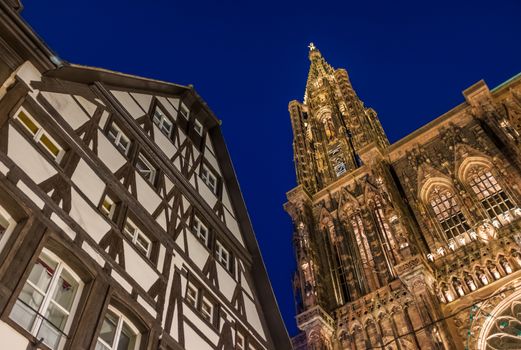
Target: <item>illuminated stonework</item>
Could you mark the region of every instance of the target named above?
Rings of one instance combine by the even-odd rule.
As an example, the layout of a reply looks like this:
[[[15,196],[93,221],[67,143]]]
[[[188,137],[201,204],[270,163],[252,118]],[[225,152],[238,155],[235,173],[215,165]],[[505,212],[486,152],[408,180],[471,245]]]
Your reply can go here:
[[[295,348],[328,350],[347,349],[518,349],[519,303],[514,295],[521,285],[521,146],[518,141],[521,130],[521,76],[517,77],[490,91],[482,80],[464,92],[465,102],[417,131],[394,144],[389,144],[374,110],[365,106],[358,97],[344,69],[335,69],[327,63],[315,45],[309,45],[310,68],[303,102],[290,101],[289,109],[294,135],[293,144],[298,186],[287,193],[286,209],[294,223],[294,241],[298,267],[294,278],[298,326],[303,332],[294,339]]]

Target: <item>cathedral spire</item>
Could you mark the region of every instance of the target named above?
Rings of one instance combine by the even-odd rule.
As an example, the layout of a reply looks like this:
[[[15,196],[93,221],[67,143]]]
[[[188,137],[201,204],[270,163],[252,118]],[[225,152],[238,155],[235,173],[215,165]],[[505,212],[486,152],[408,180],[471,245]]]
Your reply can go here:
[[[323,188],[341,176],[356,169],[362,165],[361,150],[372,144],[381,149],[387,146],[388,142],[374,111],[370,108],[366,108],[356,94],[352,87],[346,69],[335,69],[327,62],[314,44],[310,43],[308,47],[310,64],[303,105],[296,101],[290,102],[290,111],[294,135],[294,150],[298,181],[309,191],[313,193]]]

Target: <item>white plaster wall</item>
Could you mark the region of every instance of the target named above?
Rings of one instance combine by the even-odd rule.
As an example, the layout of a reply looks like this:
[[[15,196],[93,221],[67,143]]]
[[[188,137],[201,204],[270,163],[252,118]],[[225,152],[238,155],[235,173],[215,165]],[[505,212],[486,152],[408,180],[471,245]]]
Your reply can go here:
[[[103,163],[114,173],[123,166],[126,162],[126,160],[121,154],[106,137],[99,129],[98,131],[98,156]]]
[[[190,257],[201,271],[209,255],[208,251],[204,247],[196,237],[189,231],[187,234],[187,243]]]
[[[145,113],[142,109],[131,97],[129,93],[122,91],[111,90],[111,92],[135,120],[145,115]]]
[[[162,133],[158,127],[154,124],[153,126],[154,130],[154,140],[157,145],[169,159],[174,155],[177,149],[174,145],[171,140],[170,140]]]
[[[21,180],[17,182],[17,187],[27,196],[41,209],[43,209],[45,202],[37,195]]]
[[[245,295],[244,296],[244,302],[246,313],[246,317],[248,321],[259,334],[260,335],[261,335],[263,339],[267,339],[266,338],[260,319],[255,305],[250,299],[250,298]]]
[[[233,206],[232,205],[229,197],[228,192],[226,185],[223,186],[222,197],[222,201],[224,205],[229,211],[231,213],[235,216],[235,214],[233,210]]]
[[[221,174],[220,170],[219,165],[215,156],[210,152],[206,152],[204,156],[207,161],[211,164],[213,168],[217,170],[219,174]]]
[[[87,112],[90,117],[92,117],[94,114],[97,108],[97,106],[93,103],[89,101],[83,97],[78,95],[74,95],[74,96],[80,104]]]
[[[53,213],[52,213],[50,218],[57,226],[61,228],[68,237],[72,240],[74,240],[76,236],[76,232],[61,219],[57,214]]]
[[[115,270],[112,270],[111,275],[120,285],[123,289],[124,289],[130,294],[132,291],[132,287],[130,283],[122,276]]]
[[[223,294],[228,300],[229,301],[231,301],[236,286],[236,282],[234,280],[226,270],[219,264],[217,264],[217,273],[219,282],[219,286],[220,290]]]
[[[69,215],[98,243],[105,234],[105,233],[109,231],[110,227],[103,217],[88,204],[79,194],[76,190],[72,189],[71,192],[71,210]]]
[[[179,109],[179,102],[180,102],[179,98],[171,97],[173,98],[169,97],[168,100],[176,109]]]
[[[244,272],[241,271],[241,285],[250,298],[253,298],[253,294],[251,288],[245,275],[244,276]],[[242,262],[239,263],[242,265]]]
[[[141,256],[134,249],[127,241],[124,241],[125,269],[130,276],[145,290],[148,290],[151,286],[158,278],[158,274],[151,268],[149,264],[145,262]]]
[[[167,111],[174,119],[175,120],[177,120],[177,113],[176,111],[169,102],[166,98],[159,96],[158,95],[158,99],[162,104]]]
[[[41,75],[40,73],[32,63],[28,61],[27,61],[23,63],[23,64],[17,71],[17,76],[29,86],[31,86],[31,82],[41,81]]]
[[[206,325],[199,315],[194,314],[194,312],[187,306],[183,307],[184,316],[187,318],[194,324],[195,328],[202,332],[213,344],[215,346],[217,344],[219,337],[217,333],[213,329]],[[186,322],[184,323],[185,331],[185,349],[213,349],[213,347],[210,347],[208,343],[192,330],[190,326]],[[200,344],[201,347],[195,346],[195,344]],[[186,333],[187,329],[191,332]],[[206,345],[209,347],[204,347]]]
[[[244,247],[244,242],[237,222],[233,216],[231,214],[225,206],[224,214],[225,214],[226,225],[232,233],[238,240]]]
[[[11,126],[9,126],[8,156],[37,184],[38,184],[57,173],[53,166],[42,156],[36,151],[33,145],[28,142]]]
[[[51,92],[45,92],[40,92],[47,100],[60,114],[69,125],[75,130],[83,124],[89,120],[89,118],[72,97],[71,95],[59,93]]]
[[[139,304],[145,308],[150,315],[154,318],[156,318],[157,314],[156,310],[147,302],[140,296],[138,294],[137,300]]]
[[[10,326],[4,322],[0,320],[0,340],[2,345],[2,349],[9,350],[26,350],[28,347],[29,341],[23,336]]]
[[[131,93],[132,97],[136,100],[142,109],[147,112],[149,111],[150,105],[152,100],[152,96],[147,94],[135,93]]]
[[[170,180],[168,176],[165,175],[164,178],[165,182],[166,192],[169,193],[174,186],[174,183]]]
[[[162,210],[160,214],[158,216],[156,220],[156,221],[166,232],[167,228],[167,224],[166,219],[165,210]]]
[[[105,184],[92,168],[81,158],[76,169],[71,178],[71,179],[81,191],[96,207],[100,201],[103,192],[105,187]]]
[[[210,137],[208,134],[206,135],[205,144],[207,149],[213,154],[215,154],[214,148]]]
[[[151,214],[153,213],[160,203],[161,199],[148,183],[142,177],[139,173],[135,172],[136,186],[137,194],[137,198],[141,205]]]
[[[203,197],[210,207],[213,208],[216,202],[217,202],[217,198],[215,195],[203,181],[201,180],[199,176],[198,177],[198,190],[199,194]]]
[[[105,259],[92,247],[86,242],[83,242],[82,245],[82,249],[92,258],[102,267],[103,267],[105,263]]]

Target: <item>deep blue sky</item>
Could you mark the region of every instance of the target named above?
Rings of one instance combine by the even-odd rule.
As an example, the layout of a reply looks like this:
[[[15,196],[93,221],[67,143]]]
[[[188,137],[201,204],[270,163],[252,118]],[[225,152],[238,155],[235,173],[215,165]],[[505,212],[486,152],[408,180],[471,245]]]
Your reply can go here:
[[[223,122],[223,130],[282,313],[291,336],[296,333],[291,278],[295,266],[291,240],[291,223],[282,208],[286,192],[295,186],[292,152],[292,137],[287,105],[291,99],[302,99],[308,70],[307,45],[312,40],[332,66],[347,68],[355,89],[364,102],[376,110],[392,143],[464,101],[460,92],[483,77],[491,89],[521,71],[521,4],[520,0],[502,1],[470,1],[458,4],[454,1],[271,1],[137,1],[133,0],[47,1],[25,0],[23,16],[54,50],[65,60],[183,84],[192,84]]]

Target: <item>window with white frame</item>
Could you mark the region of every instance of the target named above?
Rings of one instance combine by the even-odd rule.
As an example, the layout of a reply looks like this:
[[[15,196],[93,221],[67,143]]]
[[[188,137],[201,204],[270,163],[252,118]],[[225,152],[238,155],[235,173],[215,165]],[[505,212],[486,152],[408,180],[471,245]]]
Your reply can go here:
[[[475,167],[470,171],[469,180],[469,184],[486,211],[490,219],[498,219],[501,224],[507,224],[509,219],[507,213],[515,207],[514,205],[490,171],[480,167]]]
[[[124,226],[124,232],[132,242],[146,257],[150,257],[151,249],[152,244],[150,240],[142,231],[138,229],[137,225],[129,219],[127,219]]]
[[[154,112],[153,119],[154,124],[160,129],[162,133],[168,137],[170,137],[173,129],[173,124],[160,108],[156,108]]]
[[[201,304],[201,311],[202,317],[206,320],[211,323],[213,322],[213,313],[214,307],[212,302],[205,297],[203,296]]]
[[[63,156],[65,152],[61,146],[45,131],[25,109],[21,108],[16,114],[16,119],[18,119],[23,126],[27,129],[32,136],[34,142],[43,146],[43,147],[58,163]]]
[[[197,134],[202,135],[203,133],[203,127],[200,121],[196,119],[195,118],[194,125],[194,130],[195,130]]]
[[[198,290],[194,285],[189,282],[187,282],[187,287],[186,291],[185,298],[188,304],[189,304],[195,308],[197,307],[198,291]]]
[[[189,117],[189,111],[185,104],[183,103],[181,103],[179,109],[180,114],[186,119],[190,118]]]
[[[76,307],[84,284],[74,271],[55,255],[44,249],[33,266],[27,279],[9,316],[14,321],[38,339],[43,339],[43,343],[51,349],[62,349],[65,344]]]
[[[206,225],[204,225],[200,219],[196,216],[194,214],[193,229],[193,233],[203,242],[205,246],[208,246],[209,236],[209,231]]]
[[[138,157],[138,159],[136,163],[136,168],[139,173],[151,184],[154,186],[157,173],[157,170],[147,158],[141,153],[140,153]]]
[[[215,174],[204,164],[202,164],[201,173],[201,178],[203,181],[210,189],[214,194],[217,194],[217,178]]]
[[[103,321],[96,344],[95,350],[138,350],[141,336],[137,328],[119,311],[111,307],[109,307]]]
[[[125,135],[119,127],[113,122],[108,126],[107,136],[109,139],[116,147],[119,150],[126,156],[128,155],[130,149],[131,143],[129,137]]]
[[[226,268],[226,270],[230,270],[230,255],[227,249],[223,247],[223,245],[218,241],[216,241],[216,258],[218,262]]]
[[[100,208],[103,214],[109,218],[112,219],[113,216],[115,211],[116,205],[112,199],[109,195],[105,195],[101,204]]]
[[[6,243],[14,229],[16,225],[16,223],[13,218],[9,215],[9,213],[0,206],[0,251],[2,251]]]
[[[440,225],[448,240],[458,236],[470,230],[470,228],[452,192],[448,189],[437,185],[431,192],[429,198],[429,202]]]

